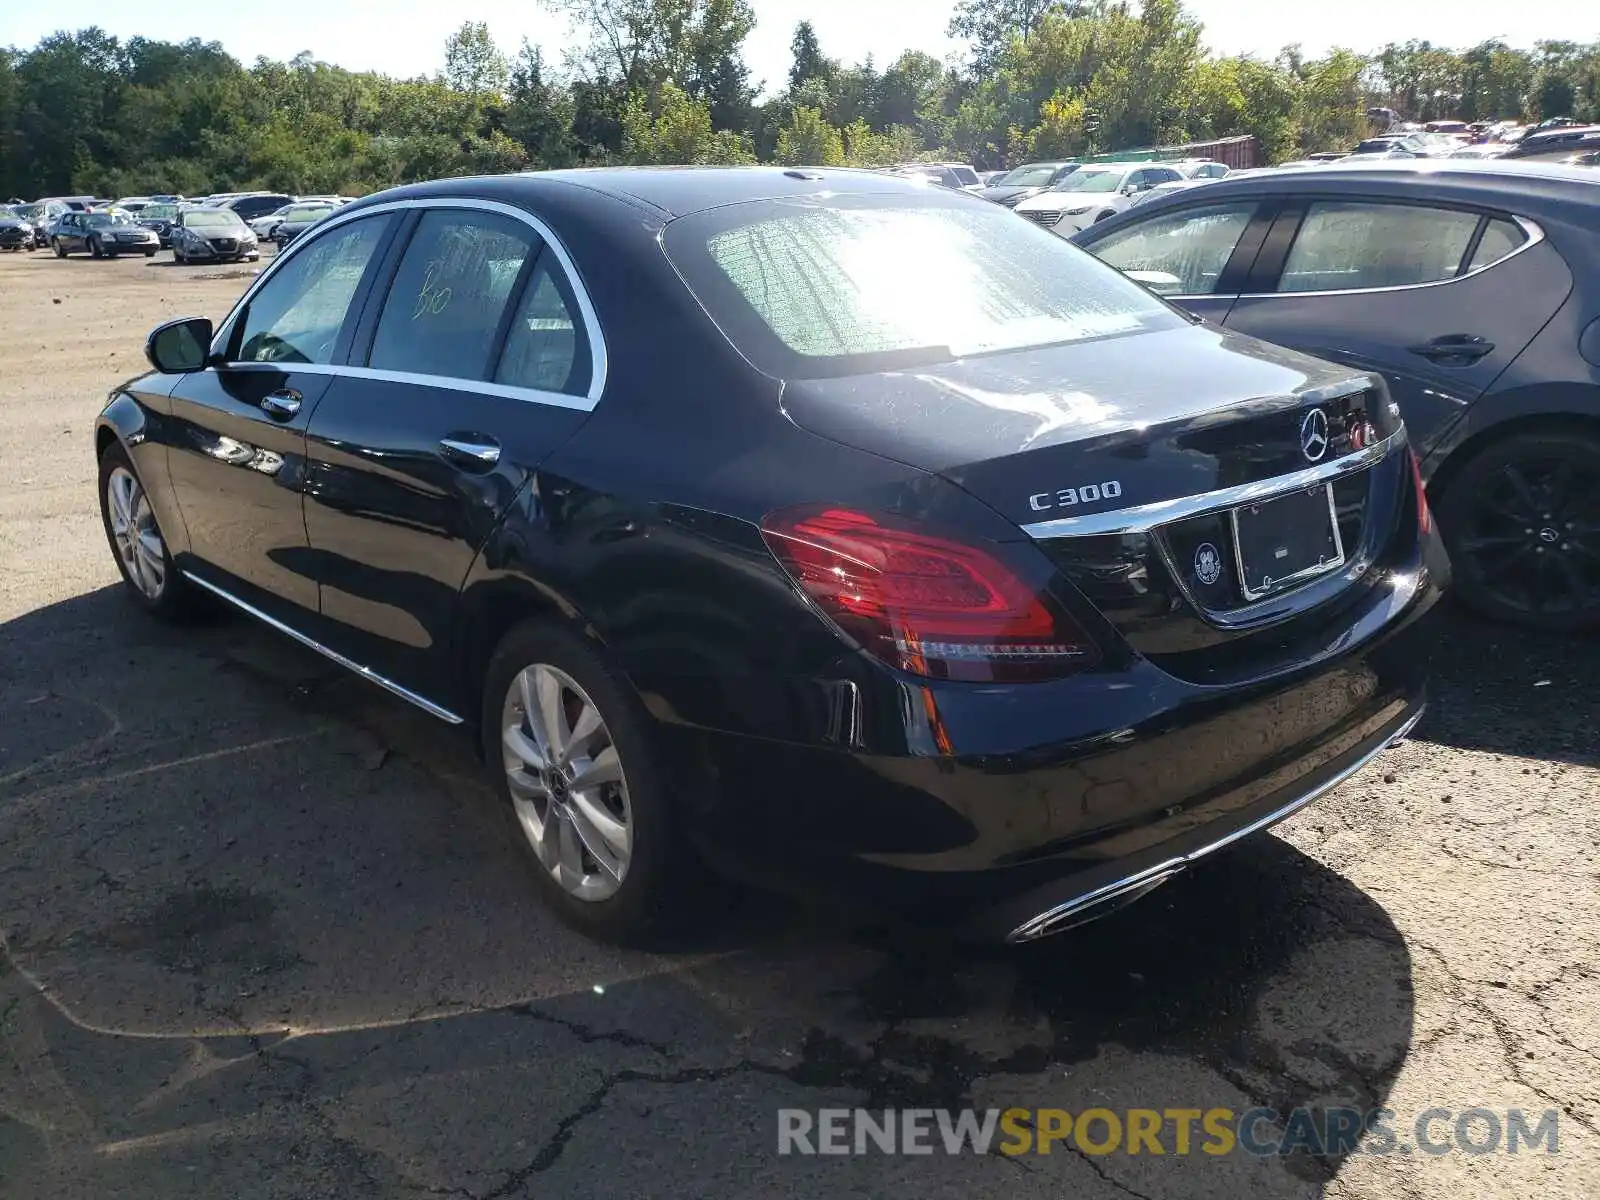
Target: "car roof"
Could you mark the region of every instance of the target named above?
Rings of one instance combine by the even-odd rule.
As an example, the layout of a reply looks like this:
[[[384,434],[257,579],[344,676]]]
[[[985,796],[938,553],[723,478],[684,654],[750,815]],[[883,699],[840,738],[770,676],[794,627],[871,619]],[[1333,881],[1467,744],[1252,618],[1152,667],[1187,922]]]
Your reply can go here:
[[[1383,159],[1360,162],[1344,160],[1285,171],[1276,170],[1245,176],[1228,175],[1205,184],[1205,200],[1317,194],[1353,196],[1368,194],[1414,200],[1485,205],[1530,216],[1546,215],[1587,224],[1600,203],[1600,173],[1593,168],[1541,162],[1521,162],[1492,159]],[[1173,193],[1132,209],[1145,221],[1160,212],[1193,203],[1188,193]],[[1127,223],[1123,217],[1113,217],[1095,229],[1107,234]]]
[[[927,184],[892,174],[855,168],[753,166],[749,167],[621,167],[585,168],[446,179],[401,187],[362,198],[348,206],[349,210],[363,209],[374,203],[462,195],[514,203],[533,201],[555,193],[581,189],[613,197],[669,219],[710,208],[761,200],[844,194],[896,194],[908,197],[926,195]],[[973,197],[972,203],[989,203]]]
[[[1596,173],[1544,163],[1529,163],[1500,159],[1477,162],[1464,160],[1422,159],[1378,159],[1358,162],[1342,159],[1296,170],[1239,177],[1227,176],[1213,184],[1221,193],[1237,190],[1299,190],[1330,181],[1358,182],[1381,178],[1481,187],[1492,190],[1522,191],[1569,187],[1573,184],[1593,186],[1600,182]]]

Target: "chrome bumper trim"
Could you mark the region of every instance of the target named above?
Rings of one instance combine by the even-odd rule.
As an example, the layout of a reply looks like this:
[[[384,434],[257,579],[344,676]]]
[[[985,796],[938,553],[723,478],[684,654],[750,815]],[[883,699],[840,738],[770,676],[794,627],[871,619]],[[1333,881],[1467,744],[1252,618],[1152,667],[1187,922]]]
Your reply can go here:
[[[1357,761],[1292,801],[1264,816],[1184,855],[1177,856],[1068,900],[1029,919],[1011,931],[1004,940],[1010,944],[1033,941],[1093,919],[1089,912],[1104,907],[1134,891],[1147,891],[1177,875],[1198,860],[1282,821],[1358,772],[1384,750],[1403,740],[1414,728],[1426,711],[1426,704],[1418,707],[1395,732]]]
[[[1393,449],[1406,444],[1406,432],[1403,426],[1393,434],[1357,452],[1292,473],[1199,494],[1105,512],[1053,519],[1021,526],[1024,533],[1037,540],[1073,536],[1101,536],[1149,532],[1161,525],[1248,505],[1291,492],[1328,483],[1370,467],[1383,460]]]

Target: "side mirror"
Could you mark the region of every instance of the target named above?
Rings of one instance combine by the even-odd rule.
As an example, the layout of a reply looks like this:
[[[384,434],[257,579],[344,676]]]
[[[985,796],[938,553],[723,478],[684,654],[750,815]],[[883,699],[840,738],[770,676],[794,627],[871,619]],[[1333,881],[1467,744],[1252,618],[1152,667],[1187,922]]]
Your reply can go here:
[[[175,320],[157,327],[148,337],[145,349],[147,358],[157,371],[171,374],[196,372],[205,368],[208,359],[213,330],[212,322],[203,316]]]

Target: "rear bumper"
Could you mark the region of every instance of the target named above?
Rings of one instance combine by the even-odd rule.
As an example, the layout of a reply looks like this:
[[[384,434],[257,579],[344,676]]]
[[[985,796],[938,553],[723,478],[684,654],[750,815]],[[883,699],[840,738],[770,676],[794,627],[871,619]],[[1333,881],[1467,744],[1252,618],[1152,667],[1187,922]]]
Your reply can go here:
[[[678,790],[695,798],[691,821],[700,850],[715,869],[753,883],[845,905],[851,911],[930,924],[986,941],[1027,940],[1069,928],[1157,886],[1195,862],[1290,815],[1356,771],[1417,722],[1424,706],[1437,585],[1429,581],[1384,615],[1380,630],[1358,645],[1269,685],[1211,689],[1183,684],[1144,662],[1081,690],[1040,685],[937,698],[957,747],[953,754],[863,754],[663,725],[675,766],[694,773]],[[960,699],[1012,731],[1033,721],[1055,725],[1059,740],[1029,749],[964,755]],[[904,709],[914,717],[924,689],[907,689]]]
[[[973,938],[1021,943],[1062,932],[1111,913],[1176,877],[1193,864],[1289,817],[1361,770],[1386,748],[1405,737],[1423,717],[1426,704],[1420,694],[1401,705],[1374,731],[1364,731],[1361,739],[1314,772],[1252,804],[1210,815],[1197,809],[1198,824],[1164,842],[1071,880],[1069,885],[1049,884],[982,911],[966,921],[962,933]]]

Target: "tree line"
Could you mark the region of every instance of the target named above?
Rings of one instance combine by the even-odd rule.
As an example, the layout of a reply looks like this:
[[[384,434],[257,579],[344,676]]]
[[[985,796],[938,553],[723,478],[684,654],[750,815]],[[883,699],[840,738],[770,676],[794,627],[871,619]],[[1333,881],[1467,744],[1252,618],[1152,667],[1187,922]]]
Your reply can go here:
[[[1572,117],[1600,122],[1600,43],[1546,41],[1524,50],[1493,40],[1460,52],[1417,40],[1363,54],[1344,48],[1313,58],[1290,46],[1273,59],[1209,54],[1201,26],[1177,0],[959,0],[949,26],[966,53],[948,62],[911,48],[881,68],[870,58],[851,64],[828,56],[808,21],[794,31],[792,64],[784,80],[753,82],[741,49],[757,20],[747,0],[539,0],[568,18],[570,36],[559,64],[526,42],[508,55],[482,23],[466,23],[448,39],[436,74],[411,80],[346,70],[302,54],[284,63],[262,57],[246,67],[215,42],[120,41],[97,28],[52,34],[30,49],[0,48],[0,196],[268,189],[290,192],[359,194],[422,178],[609,163],[792,163],[864,166],[949,157],[982,167],[1242,134],[1256,135],[1269,162],[1349,146],[1365,133],[1365,110],[1382,104],[1413,120]]]

